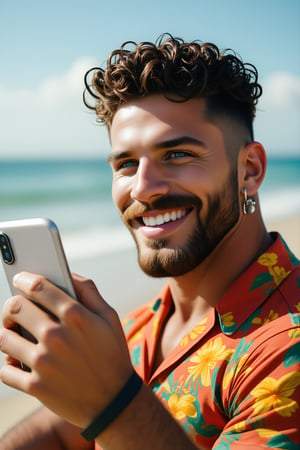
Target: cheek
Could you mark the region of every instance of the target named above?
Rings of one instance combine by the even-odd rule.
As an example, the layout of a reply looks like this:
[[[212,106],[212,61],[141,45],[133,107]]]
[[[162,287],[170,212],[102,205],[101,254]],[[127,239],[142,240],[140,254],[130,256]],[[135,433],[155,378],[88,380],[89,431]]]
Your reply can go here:
[[[112,197],[115,204],[119,211],[122,212],[124,209],[124,205],[126,205],[130,199],[130,188],[128,180],[126,182],[126,179],[122,178],[116,178],[118,179],[113,179],[112,186]]]

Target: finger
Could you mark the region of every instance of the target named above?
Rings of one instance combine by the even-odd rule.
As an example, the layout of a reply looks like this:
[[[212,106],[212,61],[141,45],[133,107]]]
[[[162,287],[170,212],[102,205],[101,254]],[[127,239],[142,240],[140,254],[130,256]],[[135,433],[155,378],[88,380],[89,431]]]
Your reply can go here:
[[[34,353],[35,344],[25,339],[15,332],[11,330],[5,329],[0,329],[0,350],[7,355],[5,359],[7,364],[16,367],[20,368],[20,361],[27,365],[30,365],[32,361]]]
[[[103,299],[100,295],[95,285],[92,281],[74,274],[74,283],[79,301],[75,300],[48,280],[43,276],[38,275],[26,272],[21,272],[15,276],[13,281],[16,288],[21,291],[35,302],[47,309],[50,312],[62,323],[68,324],[77,322],[79,318],[94,313],[106,322],[110,322],[114,320],[116,314]],[[40,318],[36,317],[36,326],[30,325],[29,331],[35,331],[32,333],[39,341],[42,337],[42,329],[38,326]]]
[[[40,340],[43,331],[47,326],[51,326],[54,322],[52,317],[50,317],[48,313],[43,310],[37,305],[24,296],[18,295],[8,299],[5,303],[3,309],[3,323],[6,328],[13,329],[20,335],[20,327],[28,331],[38,340]]]
[[[4,359],[3,357],[5,364],[10,365],[16,367],[20,367],[20,361],[16,360],[16,359],[11,357],[10,355],[5,355],[4,353]]]
[[[25,371],[18,367],[9,364],[1,368],[0,373],[0,381],[6,385],[19,390],[23,392],[28,392],[28,386],[30,379],[31,373]]]
[[[25,272],[21,272],[14,277],[13,282],[14,286],[23,293],[35,302],[42,306],[56,317],[61,319],[61,313],[66,306],[73,303],[79,303],[61,289],[52,283],[43,276]]]

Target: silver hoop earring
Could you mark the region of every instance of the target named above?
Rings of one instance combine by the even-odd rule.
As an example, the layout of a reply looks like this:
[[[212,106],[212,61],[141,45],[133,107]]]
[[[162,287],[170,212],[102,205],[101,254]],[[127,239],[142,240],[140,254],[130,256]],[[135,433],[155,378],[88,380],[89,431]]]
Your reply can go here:
[[[247,191],[245,187],[244,190],[244,199],[242,205],[243,212],[245,215],[252,214],[255,212],[256,206],[256,202],[252,199],[247,197]]]

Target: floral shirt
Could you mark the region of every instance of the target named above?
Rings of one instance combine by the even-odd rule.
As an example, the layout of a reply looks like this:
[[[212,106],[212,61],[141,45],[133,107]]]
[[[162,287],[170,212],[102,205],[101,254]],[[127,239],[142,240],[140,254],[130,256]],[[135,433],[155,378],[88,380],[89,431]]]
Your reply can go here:
[[[156,299],[127,317],[124,326],[134,367],[146,383],[150,385],[165,406],[200,447],[218,449],[273,448],[300,449],[300,269],[299,262],[287,247],[279,235],[273,234],[275,240],[271,247],[254,262],[231,286],[217,305],[179,344],[154,372],[153,367],[159,334],[172,305],[172,298],[167,285]]]

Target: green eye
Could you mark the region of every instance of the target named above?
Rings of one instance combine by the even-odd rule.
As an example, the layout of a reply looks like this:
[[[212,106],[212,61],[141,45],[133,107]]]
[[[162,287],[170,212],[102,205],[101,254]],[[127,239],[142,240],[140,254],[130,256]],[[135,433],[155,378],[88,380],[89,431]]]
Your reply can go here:
[[[137,161],[135,160],[128,160],[126,161],[125,161],[119,164],[118,169],[119,170],[133,167],[137,166]]]
[[[177,150],[178,151],[173,151],[169,153],[168,157],[170,158],[168,159],[173,159],[186,157],[191,156],[190,153],[189,153],[185,151]]]

